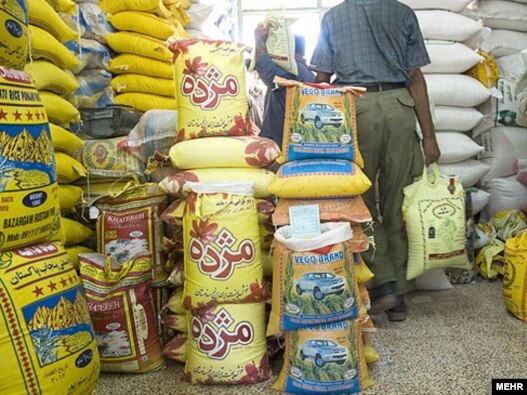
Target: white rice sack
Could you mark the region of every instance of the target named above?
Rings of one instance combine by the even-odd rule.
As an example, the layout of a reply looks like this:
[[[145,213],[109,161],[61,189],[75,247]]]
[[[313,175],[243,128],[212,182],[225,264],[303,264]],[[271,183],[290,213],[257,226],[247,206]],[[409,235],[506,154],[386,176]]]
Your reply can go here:
[[[447,41],[426,40],[425,45],[431,61],[432,63],[422,68],[423,73],[429,74],[434,73],[461,74],[483,60],[483,58],[465,44]]]
[[[497,58],[518,53],[527,48],[527,33],[516,31],[500,29],[493,29],[490,35],[484,41],[481,45],[482,49],[489,51]]]
[[[462,183],[465,188],[471,187],[478,183],[479,180],[490,170],[490,166],[477,160],[470,159],[458,163],[448,164],[440,164],[439,169],[441,174],[447,176],[456,176],[460,179]]]
[[[527,5],[509,1],[491,1],[487,0],[479,3],[478,14],[482,20],[484,25],[496,29],[506,29],[527,32]]]
[[[198,3],[200,4],[193,4],[184,12],[190,17],[190,21],[186,27],[187,28],[200,30],[207,20],[211,14],[214,8],[214,5],[209,5]]]
[[[518,181],[515,176],[504,178],[496,178],[488,182],[485,186],[486,191],[490,194],[490,199],[486,211],[489,219],[497,213],[504,210],[527,210],[527,187]]]
[[[521,80],[527,77],[527,48],[522,51],[522,52],[515,54],[502,57],[496,60],[496,62],[500,70],[502,77],[513,80]]]
[[[419,276],[415,280],[415,284],[416,290],[427,291],[435,291],[448,290],[453,289],[453,287],[445,273],[445,268],[436,268],[425,272]]]
[[[438,9],[455,12],[460,12],[473,0],[400,0],[400,2],[405,4],[409,6],[414,10],[425,9]]]
[[[416,10],[416,14],[422,34],[425,39],[436,40],[445,40],[459,42],[467,40],[480,32],[483,28],[482,23],[462,15],[444,10]]]
[[[429,98],[433,101],[436,106],[441,105],[461,107],[473,107],[483,103],[490,97],[490,91],[478,80],[469,76],[461,74],[426,74],[425,78],[427,86]]]
[[[490,166],[491,170],[483,177],[483,182],[500,177],[505,177],[515,174],[514,167],[516,161],[520,158],[527,158],[527,128],[507,127],[504,126],[491,129],[490,131],[486,132],[475,138],[476,142],[484,147],[484,151],[479,155],[480,160]]]
[[[447,106],[435,106],[435,129],[438,131],[455,131],[466,132],[476,127],[483,118],[483,114],[474,108],[455,107]]]
[[[472,207],[473,215],[475,215],[482,211],[488,203],[490,199],[490,194],[487,192],[481,189],[477,189],[471,193]]]
[[[483,147],[477,144],[469,137],[463,133],[453,132],[436,132],[436,138],[441,152],[441,156],[439,160],[439,164],[455,163],[470,159],[485,149]]]

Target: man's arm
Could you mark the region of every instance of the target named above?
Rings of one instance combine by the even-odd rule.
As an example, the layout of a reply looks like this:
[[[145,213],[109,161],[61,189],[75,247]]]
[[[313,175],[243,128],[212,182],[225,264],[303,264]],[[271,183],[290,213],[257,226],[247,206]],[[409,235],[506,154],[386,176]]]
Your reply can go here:
[[[409,92],[415,103],[415,112],[423,134],[423,148],[427,166],[438,161],[441,154],[436,140],[435,131],[431,114],[426,84],[424,77],[420,69],[414,69],[408,71],[410,78]]]

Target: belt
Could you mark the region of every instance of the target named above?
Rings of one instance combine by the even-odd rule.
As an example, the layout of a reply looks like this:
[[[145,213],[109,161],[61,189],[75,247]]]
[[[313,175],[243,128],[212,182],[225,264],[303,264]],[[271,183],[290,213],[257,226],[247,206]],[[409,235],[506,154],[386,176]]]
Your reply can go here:
[[[397,89],[405,88],[406,86],[405,84],[399,83],[381,83],[383,84],[378,84],[364,85],[368,92],[379,92]]]

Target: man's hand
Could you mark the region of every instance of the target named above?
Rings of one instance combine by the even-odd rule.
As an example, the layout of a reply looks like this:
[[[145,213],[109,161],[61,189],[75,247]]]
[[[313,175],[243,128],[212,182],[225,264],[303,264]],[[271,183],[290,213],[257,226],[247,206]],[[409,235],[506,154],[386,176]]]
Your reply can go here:
[[[433,136],[423,138],[423,149],[427,166],[438,161],[440,157],[441,153],[439,148],[434,134]]]

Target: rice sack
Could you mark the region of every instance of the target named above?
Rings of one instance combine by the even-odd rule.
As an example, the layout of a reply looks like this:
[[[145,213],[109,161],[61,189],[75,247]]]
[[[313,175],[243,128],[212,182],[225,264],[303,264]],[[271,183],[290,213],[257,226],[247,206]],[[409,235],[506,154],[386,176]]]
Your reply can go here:
[[[363,194],[371,187],[372,183],[355,163],[349,161],[339,160],[333,160],[318,159],[314,160],[305,160],[289,162],[281,166],[274,181],[269,187],[270,193],[281,198],[293,199],[326,198],[344,198],[351,197]]]
[[[308,239],[292,238],[290,226],[281,227],[276,231],[272,249],[273,271],[273,306],[267,332],[268,336],[305,327],[356,318],[358,314],[357,300],[358,293],[352,253],[347,242],[353,238],[353,232],[348,222],[322,224],[321,228],[322,234]]]
[[[503,293],[505,304],[508,310],[519,319],[527,322],[527,232],[525,231],[515,237],[508,240],[505,245],[505,259],[506,263],[503,281]]]
[[[183,228],[184,232],[185,269],[184,304],[186,308],[195,308],[212,303],[244,303],[260,301],[264,299],[263,271],[257,213],[255,199],[252,195],[253,185],[249,183],[213,184],[195,184],[189,183],[190,193],[187,197]]]
[[[26,64],[29,47],[27,29],[28,20],[27,9],[27,2],[24,0],[9,0],[1,2],[0,7],[0,65],[7,67],[11,67],[15,69],[22,70]]]
[[[294,394],[341,394],[358,393],[363,389],[362,380],[363,370],[367,368],[362,355],[362,349],[361,326],[358,320],[353,320],[316,326],[285,333],[285,345],[284,364],[278,378],[272,388]]]
[[[252,384],[269,379],[271,375],[271,367],[268,360],[265,333],[265,303],[252,303],[248,304],[230,304],[214,306],[189,313],[189,324],[187,352],[187,360],[185,368],[185,376],[188,382],[195,384]]]
[[[176,142],[202,137],[221,136],[237,136],[252,135],[252,127],[250,121],[245,79],[245,68],[243,54],[247,48],[243,45],[224,41],[193,40],[176,40],[170,45],[170,49],[174,54],[176,89],[178,108],[178,132]]]
[[[38,92],[34,87],[28,74],[20,71],[0,67],[0,229],[0,251],[49,240],[57,240],[61,225],[58,195],[57,176],[53,146],[46,114]]]
[[[80,268],[81,276],[95,330],[101,361],[101,371],[106,372],[119,372],[140,373],[154,370],[164,366],[157,326],[156,314],[149,289],[151,281],[152,264],[149,255],[140,255],[120,263],[101,254],[81,254],[80,259]]]
[[[95,336],[86,301],[79,278],[69,260],[66,252],[60,244],[47,242],[0,253],[0,336],[0,350],[3,371],[0,383],[0,394],[56,394],[59,388],[71,395],[82,395],[92,393],[96,386],[100,372],[99,356]]]
[[[355,88],[347,87],[339,87],[323,84],[310,84],[286,80],[276,77],[275,82],[280,86],[287,87],[286,94],[286,107],[282,148],[282,152],[286,161],[309,159],[339,159],[353,161],[362,168],[364,164],[358,147],[356,114],[354,94],[363,94]]]

